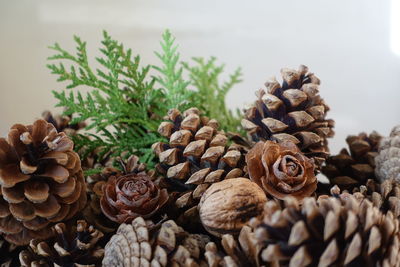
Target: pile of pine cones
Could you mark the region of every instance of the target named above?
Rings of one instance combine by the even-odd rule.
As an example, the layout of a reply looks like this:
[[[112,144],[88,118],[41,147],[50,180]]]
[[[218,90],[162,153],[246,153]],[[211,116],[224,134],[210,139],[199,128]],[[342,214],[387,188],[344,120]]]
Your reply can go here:
[[[240,138],[236,135],[221,130],[218,121],[204,116],[196,107],[183,111],[171,109],[157,130],[164,140],[152,146],[159,163],[154,170],[149,169],[134,155],[125,155],[102,162],[81,162],[71,137],[85,125],[71,125],[69,117],[53,116],[49,111],[31,125],[17,124],[11,127],[7,138],[0,138],[0,266],[238,266],[400,266],[400,126],[395,127],[387,138],[376,133],[352,135],[346,139],[349,148],[330,156],[327,139],[333,136],[334,121],[326,118],[329,107],[319,94],[320,80],[303,65],[297,70],[281,69],[282,83],[272,77],[256,94],[257,98],[253,105],[244,111],[242,125],[249,135]],[[94,166],[102,172],[84,177],[83,170]],[[328,178],[329,184],[320,183],[315,176],[320,172]]]

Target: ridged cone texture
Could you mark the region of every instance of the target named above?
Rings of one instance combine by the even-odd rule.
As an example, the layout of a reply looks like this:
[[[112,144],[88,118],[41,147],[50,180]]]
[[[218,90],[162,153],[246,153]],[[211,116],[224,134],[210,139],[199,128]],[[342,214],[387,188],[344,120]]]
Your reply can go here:
[[[375,161],[376,164],[375,173],[378,179],[382,182],[385,180],[390,179],[397,180],[395,181],[400,182],[400,124],[392,129],[390,136],[383,138],[380,143],[379,148],[379,154],[376,156]]]
[[[63,223],[58,223],[53,227],[54,237],[46,241],[32,240],[31,241],[27,249],[22,251],[19,255],[21,266],[26,267],[69,266],[89,266],[94,267],[101,266],[101,262],[104,254],[104,249],[99,245],[99,241],[103,238],[103,233],[91,226],[89,226],[84,220],[78,220],[75,228],[71,229]]]
[[[43,120],[36,120],[33,125],[26,126],[19,124],[12,126],[8,135],[8,139],[0,138],[0,185],[1,189],[0,204],[0,229],[6,240],[17,245],[26,245],[34,238],[45,239],[51,235],[50,227],[55,223],[70,219],[86,205],[86,187],[83,176],[79,156],[73,150],[73,142],[63,132],[58,133],[53,125]]]
[[[298,70],[283,68],[281,71],[283,81],[281,85],[274,76],[264,84],[268,90],[260,89],[257,93],[258,99],[250,108],[246,109],[242,125],[254,142],[269,140],[281,141],[288,140],[296,143],[303,153],[310,158],[314,158],[316,165],[320,166],[329,154],[327,143],[327,138],[331,137],[335,134],[332,129],[335,121],[326,119],[326,115],[329,110],[328,106],[320,96],[319,91],[320,80],[314,74],[309,72],[307,66],[301,65]]]
[[[343,148],[338,155],[330,156],[327,160],[325,166],[322,167],[322,173],[327,176],[331,185],[337,185],[342,190],[350,190],[366,183],[368,179],[376,180],[374,171],[375,167],[375,158],[378,154],[378,149],[379,143],[382,137],[375,131],[370,134],[362,133],[358,135],[351,135],[346,138],[346,141],[348,145],[348,149]]]
[[[337,198],[324,196],[317,199],[307,197],[301,206],[295,199],[287,199],[284,208],[274,201],[267,202],[263,220],[255,220],[251,222],[257,243],[260,247],[260,263],[267,262],[275,266],[399,266],[400,260],[400,241],[399,222],[390,211],[384,214],[367,199],[357,200],[353,195],[344,193]]]
[[[123,224],[119,227],[117,232],[106,245],[103,266],[127,267],[128,266],[152,266],[156,267],[177,266],[184,266],[193,267],[205,265],[204,252],[206,243],[210,241],[208,237],[204,235],[190,234],[186,232],[173,221],[171,220],[164,222],[160,225],[154,225],[149,221],[145,221],[142,217],[138,217],[129,224]]]
[[[169,192],[182,192],[176,202],[176,206],[183,209],[192,208],[198,203],[202,195],[211,184],[225,179],[241,177],[245,175],[244,166],[244,149],[239,145],[227,145],[228,139],[225,133],[218,130],[219,126],[217,121],[200,115],[200,111],[196,108],[187,109],[182,115],[177,109],[172,109],[168,112],[167,121],[161,123],[158,130],[161,135],[169,139],[169,143],[157,143],[152,146],[160,161],[157,167],[158,171],[166,175],[166,180],[169,185]]]

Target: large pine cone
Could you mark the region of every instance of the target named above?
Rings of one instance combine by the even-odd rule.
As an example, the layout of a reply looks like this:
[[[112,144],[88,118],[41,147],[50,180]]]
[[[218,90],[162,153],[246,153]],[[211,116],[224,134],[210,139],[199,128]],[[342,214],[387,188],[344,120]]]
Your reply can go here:
[[[34,240],[31,241],[29,247],[21,252],[19,257],[22,266],[27,267],[34,267],[38,266],[42,267],[59,266],[101,266],[101,262],[104,254],[104,249],[99,245],[99,241],[103,238],[103,234],[91,226],[88,226],[85,221],[79,220],[77,223],[76,229],[70,229],[63,223],[56,224],[52,229],[55,234],[54,238],[46,241]]]
[[[322,173],[326,175],[332,185],[337,185],[342,190],[350,190],[361,185],[365,184],[368,179],[376,180],[374,172],[375,166],[375,158],[378,153],[378,145],[382,137],[375,131],[370,134],[361,133],[358,135],[351,135],[346,138],[349,150],[343,148],[338,155],[331,156],[326,160],[326,165],[322,167]]]
[[[400,124],[392,129],[390,136],[382,139],[379,148],[379,154],[375,157],[376,166],[375,173],[377,177],[381,182],[387,179],[393,179],[400,183]]]
[[[275,266],[381,266],[398,266],[400,259],[400,241],[399,222],[390,211],[386,214],[381,213],[369,200],[358,201],[352,194],[342,194],[339,198],[329,197],[320,197],[317,202],[314,198],[306,198],[302,206],[294,199],[287,200],[285,207],[281,207],[277,202],[271,201],[266,204],[263,221],[255,220],[249,224],[253,226],[256,239],[261,248],[260,256],[262,261],[271,263]]]
[[[203,256],[206,243],[210,241],[208,237],[204,235],[190,234],[186,232],[173,221],[171,220],[162,223],[161,228],[142,218],[138,217],[129,224],[122,224],[116,233],[107,244],[105,248],[105,253],[103,261],[103,266],[113,266],[117,267],[121,266],[158,266],[162,267],[171,266],[189,266],[193,267],[206,265]]]
[[[42,120],[36,120],[33,125],[26,126],[19,124],[12,126],[7,139],[0,138],[0,182],[1,186],[0,209],[0,231],[3,232],[6,240],[17,245],[26,245],[33,238],[45,239],[51,235],[50,227],[54,223],[72,218],[75,214],[83,208],[86,202],[86,188],[78,154],[73,151],[73,143],[63,132],[58,134],[53,125]]]
[[[158,130],[162,136],[169,138],[169,144],[160,143],[156,143],[153,147],[157,156],[159,157],[160,163],[157,167],[159,171],[166,174],[169,186],[169,190],[173,192],[182,192],[176,202],[177,207],[185,209],[195,206],[199,201],[202,195],[211,184],[229,178],[243,177],[244,173],[243,169],[245,164],[242,147],[238,145],[227,146],[228,137],[222,132],[218,131],[218,121],[200,116],[200,111],[196,108],[192,108],[185,111],[183,117],[177,109],[171,109],[168,113],[168,121],[162,122]]]
[[[307,157],[314,158],[317,166],[320,166],[329,154],[327,143],[327,138],[334,135],[333,129],[334,121],[325,118],[329,108],[324,101],[319,95],[319,87],[320,81],[313,73],[309,73],[306,66],[301,65],[298,71],[285,68],[280,71],[283,79],[282,85],[277,81],[275,77],[266,82],[267,92],[261,89],[257,93],[258,99],[253,106],[246,110],[245,117],[242,121],[242,125],[254,142],[269,140],[276,140],[278,141],[289,140],[297,144],[301,150]]]

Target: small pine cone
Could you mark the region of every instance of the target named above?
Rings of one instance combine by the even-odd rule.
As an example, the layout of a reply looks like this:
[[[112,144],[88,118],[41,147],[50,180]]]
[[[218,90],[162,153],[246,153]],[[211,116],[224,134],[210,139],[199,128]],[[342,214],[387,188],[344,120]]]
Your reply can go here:
[[[260,261],[270,263],[276,266],[397,266],[400,261],[400,241],[399,222],[390,211],[386,214],[381,213],[368,199],[357,200],[353,195],[344,193],[337,198],[331,197],[320,197],[317,202],[313,197],[305,199],[302,206],[294,199],[287,199],[283,209],[276,201],[271,201],[266,204],[263,219],[250,222],[253,228],[258,243],[262,248],[260,254]]]
[[[235,266],[240,267],[255,266],[259,266],[258,255],[260,250],[253,233],[252,229],[248,226],[244,226],[241,231],[239,236],[237,239],[233,236],[229,234],[223,235],[220,241],[219,247],[213,242],[207,243],[206,248],[205,257],[209,266],[211,267],[226,266],[233,267]]]
[[[71,115],[67,116],[57,115],[53,116],[52,112],[45,110],[42,114],[42,118],[46,121],[50,123],[55,127],[58,132],[65,132],[68,136],[74,135],[80,130],[84,128],[87,125],[83,122],[82,122],[75,124],[71,124],[72,117]]]
[[[166,174],[167,178],[165,179],[169,185],[170,192],[183,192],[176,201],[177,208],[187,209],[196,205],[199,201],[202,195],[211,184],[226,179],[240,177],[244,176],[244,160],[243,149],[238,145],[227,146],[228,139],[224,132],[218,131],[219,124],[216,120],[200,116],[200,111],[196,108],[192,108],[185,111],[183,115],[176,109],[171,109],[168,113],[168,121],[162,122],[158,130],[161,135],[169,139],[169,144],[159,143],[154,144],[153,148],[160,161],[157,168],[160,172]]]
[[[326,175],[332,185],[338,185],[341,190],[350,190],[361,185],[365,184],[368,179],[376,179],[374,174],[375,164],[375,158],[378,153],[378,145],[382,137],[375,131],[370,134],[361,133],[358,135],[352,135],[347,137],[346,139],[349,149],[342,149],[338,155],[331,156],[326,160],[326,165],[322,167],[322,173]]]
[[[253,106],[246,110],[245,117],[242,121],[242,126],[248,133],[253,141],[257,142],[260,141],[272,140],[281,141],[288,140],[296,143],[303,153],[310,158],[314,158],[319,168],[329,154],[327,143],[327,138],[334,135],[333,129],[334,121],[325,118],[329,108],[319,94],[319,87],[320,81],[313,73],[309,73],[307,66],[301,65],[298,71],[286,68],[282,69],[281,73],[283,80],[282,85],[277,81],[275,77],[266,82],[267,92],[261,89],[257,93],[258,99]]]
[[[8,140],[0,137],[0,184],[1,188],[0,205],[0,232],[4,233],[5,239],[9,242],[18,245],[27,245],[32,238],[45,239],[49,237],[52,224],[70,219],[86,205],[86,187],[83,176],[79,156],[73,150],[73,142],[62,132],[58,134],[53,125],[43,120],[36,120],[33,125],[26,126],[19,124],[13,126],[8,135]]]
[[[19,247],[9,243],[0,234],[0,266],[3,267],[8,267],[19,266],[19,254],[23,247]]]
[[[58,223],[53,227],[54,237],[46,241],[42,241],[34,239],[30,243],[28,248],[20,253],[19,257],[22,266],[27,267],[34,267],[38,266],[42,267],[51,266],[101,266],[101,262],[105,251],[100,247],[99,243],[103,236],[103,234],[92,226],[88,226],[86,222],[78,219],[76,228],[70,229],[63,223]]]
[[[382,139],[379,145],[379,154],[375,158],[376,167],[375,169],[375,173],[378,179],[382,182],[387,179],[393,179],[400,183],[400,124],[392,129],[390,136]]]
[[[100,204],[100,200],[103,195],[103,188],[111,177],[119,177],[123,175],[134,174],[148,175],[153,178],[154,174],[154,171],[148,171],[145,164],[139,162],[139,158],[135,155],[131,155],[125,162],[120,159],[117,159],[122,171],[113,167],[105,167],[102,172],[88,177],[87,180],[87,184],[89,196],[90,197],[87,205],[84,211],[84,215],[86,220],[104,233],[109,233],[113,232],[118,228],[118,224],[112,221],[103,214]]]
[[[374,206],[378,208],[384,213],[391,211],[395,217],[400,219],[400,183],[394,180],[386,180],[381,183],[379,183],[374,180],[368,180],[365,185],[363,185],[358,188],[353,189],[353,194],[358,198],[362,198],[364,197],[368,199],[372,202]]]
[[[162,223],[161,227],[154,225],[149,221],[144,221],[143,217],[138,217],[129,224],[122,224],[116,233],[107,244],[105,248],[105,255],[103,261],[103,266],[163,266],[204,266],[205,264],[203,257],[205,245],[210,241],[208,237],[204,235],[196,235],[187,233],[172,220]]]

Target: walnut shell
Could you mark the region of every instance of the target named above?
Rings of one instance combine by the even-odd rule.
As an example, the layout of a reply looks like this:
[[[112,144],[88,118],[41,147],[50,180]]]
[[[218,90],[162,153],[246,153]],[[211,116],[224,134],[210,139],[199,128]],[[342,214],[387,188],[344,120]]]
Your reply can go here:
[[[211,185],[203,195],[199,204],[199,212],[201,221],[206,230],[213,235],[220,237],[224,234],[239,234],[240,230],[248,221],[251,217],[258,217],[262,213],[264,205],[267,200],[267,198],[263,190],[255,183],[246,178],[235,178],[233,179],[228,179]]]

